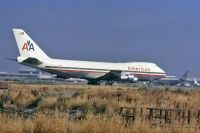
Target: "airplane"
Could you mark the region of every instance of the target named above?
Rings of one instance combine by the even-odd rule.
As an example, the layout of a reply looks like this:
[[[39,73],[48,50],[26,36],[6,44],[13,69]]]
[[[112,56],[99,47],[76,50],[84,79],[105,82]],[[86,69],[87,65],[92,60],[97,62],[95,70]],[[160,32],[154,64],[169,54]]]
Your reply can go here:
[[[196,86],[200,86],[200,84],[196,78],[194,78],[194,81],[193,86],[198,87]]]
[[[158,85],[181,85],[186,83],[187,81],[187,77],[189,72],[187,71],[185,71],[183,75],[182,74],[181,78],[178,79],[172,76],[167,76],[158,80],[154,81],[153,84]]]
[[[13,29],[13,31],[16,41],[20,55],[17,57],[16,61],[20,64],[24,65],[38,69],[57,75],[58,78],[65,78],[63,79],[72,78],[79,78],[88,80],[88,84],[99,84],[100,80],[104,80],[112,84],[113,81],[128,81],[132,82],[143,81],[151,81],[159,79],[165,76],[166,74],[164,70],[154,63],[144,62],[133,62],[121,63],[101,62],[89,61],[67,60],[55,59],[51,58],[44,53],[40,48],[26,33],[23,29]]]

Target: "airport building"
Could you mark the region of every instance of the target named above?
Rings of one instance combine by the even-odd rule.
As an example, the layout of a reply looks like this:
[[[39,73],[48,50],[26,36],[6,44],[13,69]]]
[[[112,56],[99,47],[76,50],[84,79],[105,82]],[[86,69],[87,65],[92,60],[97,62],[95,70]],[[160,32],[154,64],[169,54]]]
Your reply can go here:
[[[81,79],[61,79],[56,77],[56,75],[53,75],[47,72],[45,72],[40,70],[32,69],[23,68],[21,69],[16,73],[2,72],[0,72],[0,80],[5,81],[16,81],[26,83],[86,83],[86,81]]]
[[[13,81],[28,82],[38,82],[36,81],[49,82],[55,80],[55,76],[45,72],[38,70],[32,69],[28,69],[22,68],[24,69],[20,69],[17,73],[1,72],[0,73],[0,80],[9,81]]]

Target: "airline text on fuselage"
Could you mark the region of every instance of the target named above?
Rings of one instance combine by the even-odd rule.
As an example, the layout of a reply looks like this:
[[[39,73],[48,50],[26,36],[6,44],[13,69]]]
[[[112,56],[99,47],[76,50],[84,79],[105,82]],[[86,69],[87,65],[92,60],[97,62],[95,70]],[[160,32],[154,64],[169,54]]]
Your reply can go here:
[[[128,70],[131,71],[135,71],[148,72],[152,70],[150,68],[142,67],[132,67],[128,66]]]

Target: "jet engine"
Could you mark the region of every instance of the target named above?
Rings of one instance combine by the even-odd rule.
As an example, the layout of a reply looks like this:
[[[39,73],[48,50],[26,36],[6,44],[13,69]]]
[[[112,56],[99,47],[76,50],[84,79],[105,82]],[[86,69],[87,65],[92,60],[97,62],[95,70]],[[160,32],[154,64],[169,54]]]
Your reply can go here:
[[[121,75],[121,80],[125,80],[133,82],[137,82],[138,80],[138,78],[134,76],[134,75],[130,73],[122,72]]]

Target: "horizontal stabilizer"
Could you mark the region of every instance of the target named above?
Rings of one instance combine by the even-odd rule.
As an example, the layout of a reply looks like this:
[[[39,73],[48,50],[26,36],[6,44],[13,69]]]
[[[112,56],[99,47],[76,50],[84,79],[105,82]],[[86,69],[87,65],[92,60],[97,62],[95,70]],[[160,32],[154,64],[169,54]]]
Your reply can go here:
[[[32,58],[30,57],[21,62],[23,63],[27,63],[31,65],[38,65],[42,64],[42,62],[35,58]]]

